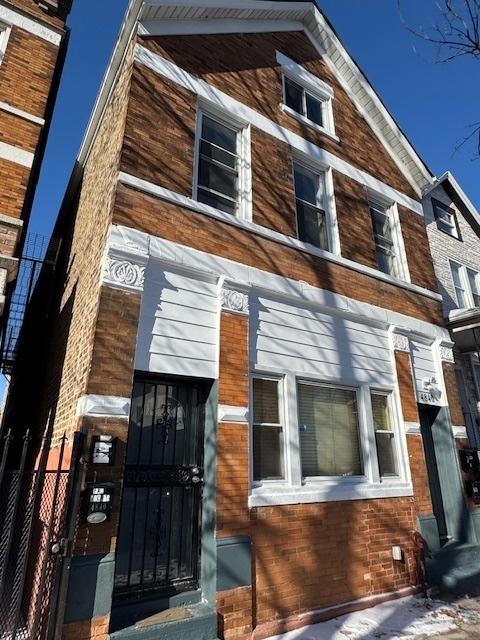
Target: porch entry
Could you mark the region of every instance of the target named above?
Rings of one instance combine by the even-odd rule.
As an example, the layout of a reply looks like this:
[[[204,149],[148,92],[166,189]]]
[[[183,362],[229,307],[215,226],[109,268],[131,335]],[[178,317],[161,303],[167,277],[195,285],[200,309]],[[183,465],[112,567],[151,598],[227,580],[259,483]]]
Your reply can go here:
[[[152,378],[137,377],[134,384],[127,447],[120,521],[115,565],[114,596],[126,602],[154,596],[166,597],[198,589],[199,573],[204,444],[204,411],[207,391],[201,382],[178,379]]]

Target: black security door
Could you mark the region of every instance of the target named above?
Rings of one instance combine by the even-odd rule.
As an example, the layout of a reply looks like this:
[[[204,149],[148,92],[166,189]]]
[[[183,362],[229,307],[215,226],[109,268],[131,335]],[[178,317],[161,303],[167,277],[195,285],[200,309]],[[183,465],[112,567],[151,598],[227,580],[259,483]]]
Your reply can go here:
[[[158,592],[165,595],[196,589],[198,584],[201,494],[203,475],[204,393],[202,384],[175,380],[137,380],[134,385],[126,457],[119,537],[116,554],[115,593],[119,598],[137,597]]]

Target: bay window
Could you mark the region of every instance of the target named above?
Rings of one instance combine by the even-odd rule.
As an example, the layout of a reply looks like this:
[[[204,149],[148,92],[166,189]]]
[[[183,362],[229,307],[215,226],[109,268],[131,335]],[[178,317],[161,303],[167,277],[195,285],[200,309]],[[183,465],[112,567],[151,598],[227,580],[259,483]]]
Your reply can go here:
[[[412,490],[408,471],[405,437],[400,430],[399,405],[394,389],[379,389],[364,383],[352,386],[303,378],[289,371],[282,377],[254,374],[252,381],[251,422],[252,486],[250,498],[250,506],[390,497],[412,494]]]

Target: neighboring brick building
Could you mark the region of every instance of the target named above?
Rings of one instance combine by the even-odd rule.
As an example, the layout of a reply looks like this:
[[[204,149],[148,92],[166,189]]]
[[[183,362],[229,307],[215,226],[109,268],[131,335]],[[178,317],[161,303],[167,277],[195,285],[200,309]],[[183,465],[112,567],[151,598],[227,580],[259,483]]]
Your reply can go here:
[[[8,302],[11,294],[24,239],[24,231],[27,226],[42,160],[68,41],[68,31],[65,22],[71,7],[72,0],[5,0],[0,3],[0,316]]]
[[[435,181],[312,2],[145,2],[131,1],[54,233],[63,240],[53,286],[42,284],[34,301],[45,311],[41,288],[54,293],[46,323],[36,322],[19,363],[8,414],[12,424],[48,425],[55,439],[82,429],[87,434],[85,487],[64,585],[68,584],[64,621],[64,638],[147,637],[198,639],[263,637],[354,608],[415,592],[423,582],[413,532],[421,531],[435,552],[448,541],[476,543],[475,521],[465,503],[452,426],[462,426],[452,361],[452,342],[445,324],[425,224],[421,193]],[[42,386],[32,374],[32,361],[45,363]]]
[[[463,417],[471,447],[480,449],[480,255],[479,247],[480,229],[480,216],[452,175],[447,172],[430,187],[424,197],[425,220],[436,273],[443,298],[443,311],[449,326],[452,339],[455,343],[455,372],[460,393],[461,405],[459,415]]]

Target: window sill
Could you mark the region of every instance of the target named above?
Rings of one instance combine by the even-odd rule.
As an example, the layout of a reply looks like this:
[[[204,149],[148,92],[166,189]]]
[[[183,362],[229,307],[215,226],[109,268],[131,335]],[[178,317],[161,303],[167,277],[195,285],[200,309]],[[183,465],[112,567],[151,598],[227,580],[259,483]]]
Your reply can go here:
[[[319,483],[309,483],[301,487],[294,487],[283,485],[253,488],[249,497],[249,508],[281,505],[314,503],[371,499],[406,497],[413,495],[413,488],[411,484],[394,478],[378,484],[371,484],[365,481],[343,481]]]
[[[280,108],[284,113],[292,117],[301,123],[311,128],[316,131],[329,137],[335,141],[340,143],[340,139],[336,135],[325,128],[317,124],[305,117],[295,111],[286,105],[281,102]]]
[[[391,276],[371,267],[353,261],[336,254],[331,253],[300,241],[296,238],[280,233],[247,220],[241,219],[180,194],[132,175],[120,172],[117,179],[123,184],[168,202],[208,216],[220,221],[254,233],[269,240],[301,251],[310,255],[316,256],[374,278],[419,294],[438,301],[442,300],[441,295],[418,285]]]

